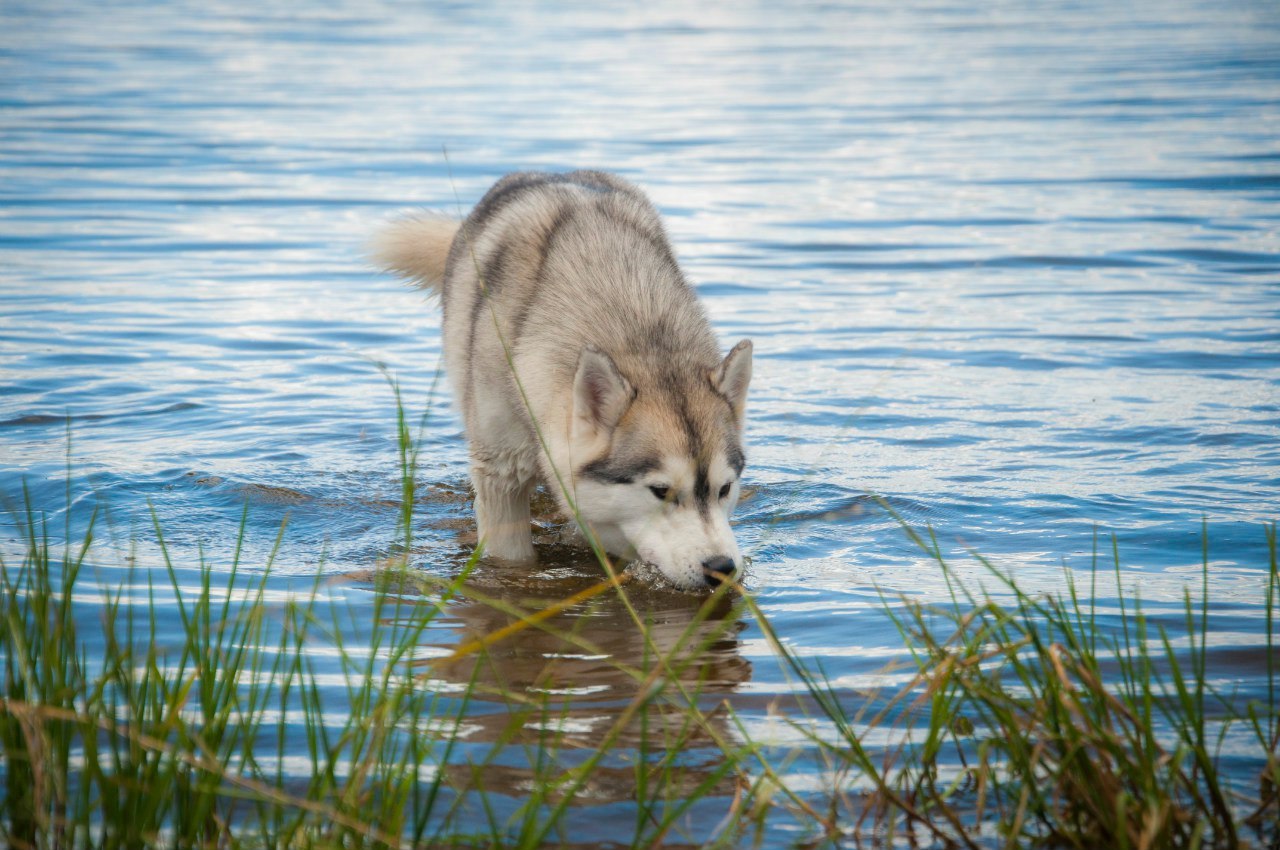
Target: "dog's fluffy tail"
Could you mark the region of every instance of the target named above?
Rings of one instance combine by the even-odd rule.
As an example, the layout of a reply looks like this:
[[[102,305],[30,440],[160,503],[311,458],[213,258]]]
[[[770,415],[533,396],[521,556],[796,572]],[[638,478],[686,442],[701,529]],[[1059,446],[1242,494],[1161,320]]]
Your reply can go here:
[[[450,248],[461,223],[440,213],[420,213],[396,220],[375,235],[370,245],[371,259],[382,268],[414,282],[419,287],[439,292],[444,278]]]

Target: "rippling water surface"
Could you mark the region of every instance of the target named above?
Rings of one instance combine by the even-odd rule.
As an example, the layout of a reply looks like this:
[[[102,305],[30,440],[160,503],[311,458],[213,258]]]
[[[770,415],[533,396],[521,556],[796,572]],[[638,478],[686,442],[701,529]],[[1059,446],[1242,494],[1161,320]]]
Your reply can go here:
[[[69,437],[75,524],[100,500],[111,507],[112,538],[153,566],[151,506],[180,562],[228,563],[248,503],[247,563],[263,565],[287,516],[274,582],[283,592],[320,571],[337,578],[375,567],[392,549],[400,503],[393,398],[378,363],[397,376],[412,414],[426,410],[414,566],[447,576],[465,560],[469,510],[464,439],[443,387],[431,393],[441,345],[435,308],[364,262],[361,244],[382,220],[410,206],[464,211],[505,171],[594,167],[618,171],[651,192],[725,342],[749,335],[757,350],[749,420],[749,493],[737,520],[755,594],[790,643],[853,696],[901,646],[875,591],[938,597],[941,577],[871,496],[881,496],[911,524],[932,527],[963,573],[977,549],[1036,589],[1061,589],[1064,569],[1085,571],[1114,533],[1128,587],[1159,607],[1200,576],[1206,534],[1209,590],[1224,614],[1220,678],[1247,696],[1263,686],[1266,666],[1261,607],[1267,554],[1262,523],[1276,518],[1280,480],[1280,17],[1269,3],[804,5],[679,3],[502,5],[328,3],[310,10],[266,4],[4,3],[0,20],[0,492],[15,500],[22,489],[61,527]],[[765,739],[798,744],[766,711],[769,699],[790,689],[755,625],[744,620],[718,639],[718,683]],[[548,545],[539,575],[478,574],[489,590],[553,599],[591,582],[591,563]],[[432,634],[442,648],[499,627],[488,608],[458,604]],[[586,717],[627,696],[609,674],[586,663],[573,673]],[[615,653],[633,652],[620,611],[583,619]],[[581,841],[608,838],[609,806],[581,813]],[[692,608],[657,594],[654,615],[687,624]],[[691,842],[722,816],[693,812]],[[1,543],[11,559],[21,543],[8,523]],[[515,652],[508,673],[518,681],[532,667]],[[476,740],[498,719],[478,706]],[[97,581],[120,581],[107,551]],[[363,604],[359,581],[335,593]]]

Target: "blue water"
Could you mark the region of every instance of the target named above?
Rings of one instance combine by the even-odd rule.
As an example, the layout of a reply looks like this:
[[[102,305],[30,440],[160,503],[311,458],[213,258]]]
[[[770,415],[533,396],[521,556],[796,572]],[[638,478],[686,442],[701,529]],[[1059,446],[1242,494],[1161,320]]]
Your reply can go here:
[[[365,263],[361,246],[380,222],[409,207],[465,211],[501,174],[518,169],[608,168],[650,191],[725,343],[751,336],[757,355],[749,413],[749,493],[737,520],[755,594],[782,634],[842,686],[864,688],[901,641],[880,615],[876,589],[939,599],[940,575],[872,497],[883,497],[911,524],[931,527],[963,575],[981,575],[967,552],[980,551],[1037,591],[1063,588],[1063,570],[1086,572],[1114,534],[1127,590],[1159,606],[1199,579],[1207,535],[1210,595],[1224,607],[1222,681],[1256,697],[1265,676],[1261,605],[1267,554],[1262,526],[1280,510],[1280,13],[1270,3],[1044,4],[649,4],[419,5],[345,2],[276,8],[273,4],[6,2],[0,9],[0,493],[16,501],[23,487],[60,528],[70,461],[74,526],[94,503],[110,506],[110,531],[95,554],[106,575],[135,539],[141,564],[154,566],[152,507],[178,560],[228,563],[248,503],[247,563],[263,565],[287,517],[276,569],[281,588],[321,571],[336,578],[375,567],[393,547],[400,494],[392,394],[378,364],[395,374],[414,417],[426,408],[414,566],[446,574],[466,558],[466,447],[443,385],[431,393],[440,352],[436,310]],[[765,704],[791,687],[749,620],[731,648],[736,671],[725,684],[761,734],[772,734]],[[590,577],[590,565],[549,547],[543,574],[499,580],[554,595],[561,572]],[[487,625],[461,609],[437,637],[446,646]],[[17,532],[0,524],[0,545],[10,561],[21,550]],[[723,812],[688,827],[695,843]]]

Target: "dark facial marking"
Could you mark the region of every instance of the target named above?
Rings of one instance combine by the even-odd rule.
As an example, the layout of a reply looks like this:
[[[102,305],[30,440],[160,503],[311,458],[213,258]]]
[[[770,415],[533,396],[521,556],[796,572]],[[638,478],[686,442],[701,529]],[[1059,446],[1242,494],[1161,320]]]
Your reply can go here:
[[[708,464],[699,430],[691,415],[684,395],[677,393],[675,397],[677,410],[684,428],[690,455],[695,461],[695,478],[693,492],[694,503],[697,507],[699,514],[705,518],[709,516],[710,508],[710,485],[708,477]]]
[[[705,518],[709,515],[710,507],[710,497],[711,493],[707,467],[703,461],[699,459],[697,465],[693,495],[700,515]]]
[[[660,467],[656,458],[629,459],[606,456],[585,465],[580,471],[579,475],[605,483],[616,484],[631,484],[637,478]]]
[[[678,385],[672,388],[676,390],[672,394],[676,401],[676,407],[684,429],[690,455],[696,458],[702,454],[702,444],[700,432],[690,413],[685,396],[679,391]]]

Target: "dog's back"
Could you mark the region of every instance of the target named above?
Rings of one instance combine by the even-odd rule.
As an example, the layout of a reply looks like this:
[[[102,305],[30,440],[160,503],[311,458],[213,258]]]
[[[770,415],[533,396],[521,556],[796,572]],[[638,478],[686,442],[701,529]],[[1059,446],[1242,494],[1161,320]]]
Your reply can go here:
[[[710,366],[719,361],[717,345],[701,305],[679,269],[656,210],[638,189],[616,177],[596,172],[575,172],[564,175],[518,174],[503,180],[484,198],[464,224],[450,254],[450,291],[445,294],[446,325],[457,308],[472,312],[487,298],[498,318],[507,344],[516,356],[531,354],[539,364],[553,363],[567,374],[575,365],[578,351],[584,343],[622,357],[652,351],[698,353]]]
[[[491,188],[461,224],[433,215],[405,219],[389,228],[380,243],[380,264],[442,291],[445,355],[465,415],[476,399],[475,376],[487,382],[516,368],[522,380],[542,383],[544,376],[563,384],[571,379],[581,347],[588,344],[609,353],[625,373],[628,360],[677,358],[706,370],[719,363],[718,345],[700,302],[678,267],[657,211],[638,188],[614,175],[593,171],[577,171],[565,174],[522,172],[506,176]]]

